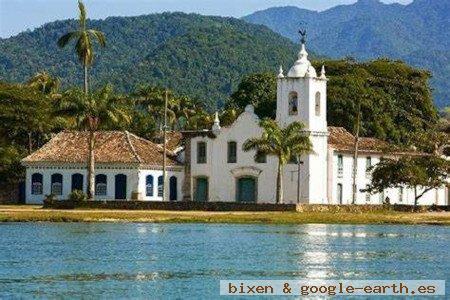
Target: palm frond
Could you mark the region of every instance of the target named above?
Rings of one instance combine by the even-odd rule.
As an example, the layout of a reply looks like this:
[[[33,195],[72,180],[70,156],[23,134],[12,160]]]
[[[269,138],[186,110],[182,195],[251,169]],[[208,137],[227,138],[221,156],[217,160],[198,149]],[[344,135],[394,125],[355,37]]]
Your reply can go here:
[[[82,32],[79,38],[75,47],[77,54],[77,55],[81,63],[86,66],[90,66],[92,64],[93,58],[93,54],[92,45],[89,36],[86,32]]]
[[[91,29],[87,32],[92,36],[97,39],[98,43],[103,47],[107,46],[106,45],[106,38],[103,32],[96,30]]]
[[[57,43],[60,48],[62,48],[66,46],[72,39],[75,39],[79,37],[80,35],[80,31],[74,31],[65,34],[59,39]]]
[[[78,2],[79,11],[80,13],[79,18],[79,22],[80,28],[81,30],[85,30],[86,26],[86,10],[84,5],[82,1],[80,0]]]

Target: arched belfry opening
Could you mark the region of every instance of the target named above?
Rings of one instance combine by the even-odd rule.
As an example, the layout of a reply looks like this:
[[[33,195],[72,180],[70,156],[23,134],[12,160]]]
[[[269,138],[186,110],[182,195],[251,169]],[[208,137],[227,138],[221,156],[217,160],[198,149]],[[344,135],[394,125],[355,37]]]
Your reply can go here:
[[[298,99],[298,93],[294,91],[293,91],[289,93],[289,97],[288,98],[289,104],[288,111],[289,115],[298,115],[299,106]]]
[[[321,94],[320,92],[316,92],[315,97],[315,114],[316,116],[320,116],[321,114]]]

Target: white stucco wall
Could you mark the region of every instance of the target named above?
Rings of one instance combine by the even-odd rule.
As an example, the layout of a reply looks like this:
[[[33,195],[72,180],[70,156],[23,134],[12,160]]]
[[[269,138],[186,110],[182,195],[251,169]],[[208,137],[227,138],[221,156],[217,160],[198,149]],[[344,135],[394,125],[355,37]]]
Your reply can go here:
[[[26,204],[42,204],[45,196],[51,194],[51,178],[52,174],[58,173],[63,176],[63,185],[62,195],[55,196],[58,199],[67,199],[71,192],[72,180],[72,175],[78,173],[83,175],[83,188],[86,193],[87,187],[87,173],[86,168],[80,165],[64,165],[58,166],[40,165],[26,166]],[[115,197],[115,176],[119,174],[123,174],[127,176],[127,199],[132,199],[132,192],[137,191],[143,196],[143,200],[162,200],[162,198],[157,196],[157,176],[162,175],[162,170],[152,170],[129,167],[97,164],[95,174],[103,174],[107,176],[107,194],[102,196],[98,195],[94,196],[98,200],[113,200]],[[43,175],[43,193],[40,195],[33,195],[31,189],[31,176],[35,173],[39,173]],[[154,197],[145,197],[145,176],[148,174],[153,174],[155,179],[154,184]],[[175,171],[168,171],[168,179],[172,176],[177,176],[178,194],[178,199],[181,200],[182,198],[181,186],[184,176],[181,166]]]
[[[326,114],[327,104],[327,82],[325,79],[315,78],[290,78],[286,77],[277,79],[277,108],[276,119],[279,124],[284,127],[293,122],[297,121],[302,122],[305,126],[305,130],[316,132],[327,132],[327,126]],[[293,115],[289,115],[289,96],[291,92],[296,92],[298,96],[298,113]],[[315,102],[316,93],[320,93],[320,112],[318,116],[316,113],[316,100]]]
[[[370,195],[370,198],[366,198],[367,193],[359,191],[371,183],[371,175],[366,172],[366,158],[371,156],[372,165],[376,165],[380,160],[380,154],[361,154],[358,158],[357,181],[357,193],[356,204],[382,204],[382,200],[389,196],[390,204],[403,204],[414,205],[414,189],[403,188],[403,199],[400,200],[400,188],[393,188],[385,190],[384,195],[380,194],[376,194]],[[343,191],[342,204],[351,204],[352,200],[352,187],[353,181],[352,177],[353,167],[353,154],[333,152],[332,161],[332,183],[330,186],[332,195],[329,204],[338,204],[337,185],[342,183]],[[440,205],[447,205],[448,203],[446,187],[441,187],[443,188],[430,190],[419,199],[419,205],[429,205],[433,204]],[[338,175],[338,155],[343,155],[343,170],[342,175]]]
[[[267,156],[267,163],[256,163],[254,160],[255,151],[246,152],[242,151],[242,145],[248,138],[253,137],[260,136],[262,131],[258,124],[260,119],[252,112],[247,111],[240,115],[231,127],[223,127],[217,138],[199,137],[192,138],[191,145],[191,194],[194,198],[194,186],[196,177],[207,177],[209,181],[209,201],[232,202],[236,201],[236,181],[239,177],[246,176],[257,177],[257,189],[258,201],[262,203],[275,203],[276,180],[276,168],[277,162],[276,158]],[[201,141],[206,142],[207,146],[207,160],[206,164],[197,164],[197,143]],[[227,163],[228,142],[233,141],[237,143],[237,163]]]
[[[158,177],[163,175],[163,170],[145,169],[140,169],[139,172],[139,181],[138,185],[139,185],[138,189],[141,194],[141,200],[150,201],[163,201],[163,198],[158,196]],[[177,201],[181,201],[183,198],[182,190],[182,186],[184,178],[184,173],[182,168],[177,168],[177,170],[172,170],[174,169],[167,170],[167,180],[166,191],[167,199],[169,195],[170,178],[174,176],[177,178]],[[153,176],[153,196],[146,196],[146,177],[149,175]]]
[[[231,127],[221,128],[220,134],[216,138],[202,137],[194,137],[191,142],[191,194],[194,198],[195,177],[207,177],[209,181],[209,201],[236,202],[236,187],[238,178],[245,176],[251,176],[257,178],[257,203],[276,203],[276,182],[278,159],[272,156],[267,156],[267,163],[256,163],[254,159],[255,151],[244,152],[241,147],[248,138],[261,136],[262,130],[259,126],[259,119],[252,111],[246,111],[239,117]],[[301,167],[300,193],[302,202],[308,203],[311,195],[315,196],[324,202],[326,198],[326,189],[310,189],[311,185],[317,182],[326,184],[326,160],[317,167],[309,164],[315,164],[317,159],[314,153],[300,158],[305,163]],[[284,203],[297,203],[297,182],[298,166],[294,164],[288,164],[284,166],[283,181]],[[197,143],[202,141],[207,143],[207,162],[203,164],[197,164]],[[237,163],[228,163],[228,143],[232,141],[237,143]],[[325,176],[316,177],[312,184],[309,175],[310,169]],[[326,137],[317,142],[320,147],[326,146]]]

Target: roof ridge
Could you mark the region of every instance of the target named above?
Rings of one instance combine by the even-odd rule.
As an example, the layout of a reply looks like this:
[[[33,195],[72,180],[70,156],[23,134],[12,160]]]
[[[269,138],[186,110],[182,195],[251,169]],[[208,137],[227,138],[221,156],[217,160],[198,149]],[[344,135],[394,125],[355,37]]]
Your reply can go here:
[[[130,133],[127,131],[125,131],[125,134],[127,142],[129,146],[130,147],[133,154],[139,163],[142,163],[142,159],[140,157],[137,153],[131,141],[130,137]]]

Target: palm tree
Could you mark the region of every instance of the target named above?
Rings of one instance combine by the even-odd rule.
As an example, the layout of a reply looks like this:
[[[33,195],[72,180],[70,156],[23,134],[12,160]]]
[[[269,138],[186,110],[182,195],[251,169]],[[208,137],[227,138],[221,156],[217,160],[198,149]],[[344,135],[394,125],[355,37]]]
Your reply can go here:
[[[94,56],[92,38],[95,38],[102,47],[105,47],[106,41],[104,34],[100,31],[91,29],[87,29],[86,24],[86,12],[85,7],[81,0],[79,0],[78,5],[80,14],[79,17],[79,26],[78,30],[67,33],[61,37],[58,41],[58,46],[62,48],[66,46],[71,40],[76,40],[75,50],[84,70],[84,92],[87,96],[88,92],[88,68],[92,65]]]
[[[122,122],[127,123],[131,121],[129,110],[123,98],[114,97],[112,86],[108,85],[93,93],[87,95],[77,89],[67,91],[57,103],[57,114],[66,117],[73,128],[89,130],[89,140],[88,177],[88,199],[93,200],[95,193],[94,159],[95,149],[95,133],[98,129],[105,128],[109,128]]]
[[[249,138],[243,145],[243,150],[245,151],[256,150],[255,158],[259,153],[274,156],[278,157],[277,183],[276,190],[276,204],[283,203],[282,179],[283,171],[283,166],[293,157],[308,153],[312,151],[312,145],[308,135],[304,130],[304,125],[299,122],[293,122],[284,128],[280,128],[278,124],[274,120],[268,119],[264,119],[259,123],[263,130],[262,136],[258,138]]]

